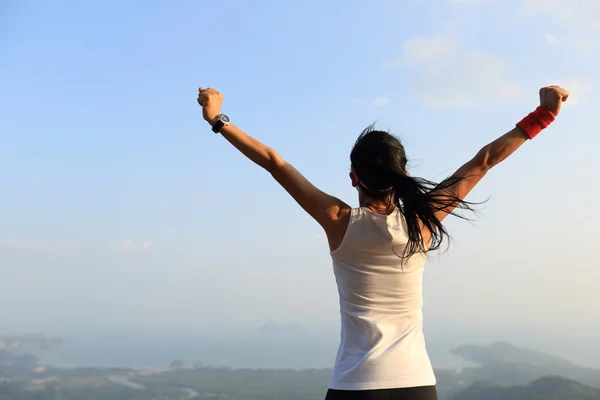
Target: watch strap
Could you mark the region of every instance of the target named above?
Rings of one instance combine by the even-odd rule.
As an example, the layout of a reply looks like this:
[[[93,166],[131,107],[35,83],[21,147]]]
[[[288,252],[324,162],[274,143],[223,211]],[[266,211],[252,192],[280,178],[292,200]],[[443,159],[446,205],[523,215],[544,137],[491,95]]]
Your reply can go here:
[[[222,128],[224,125],[224,124],[219,117],[212,127],[212,131],[215,133],[219,133]]]

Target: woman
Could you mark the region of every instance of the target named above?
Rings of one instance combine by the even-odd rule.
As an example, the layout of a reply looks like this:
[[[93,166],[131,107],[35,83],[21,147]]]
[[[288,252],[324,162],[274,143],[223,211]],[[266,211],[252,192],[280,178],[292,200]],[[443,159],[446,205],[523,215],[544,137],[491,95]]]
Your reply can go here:
[[[457,208],[470,208],[464,198],[492,167],[504,160],[528,140],[534,137],[552,122],[569,94],[557,85],[540,89],[540,107],[520,121],[515,128],[484,147],[449,178],[439,184],[410,176],[406,170],[407,160],[403,146],[398,139],[388,133],[368,128],[358,137],[350,156],[351,163],[350,182],[357,188],[360,208],[353,208],[342,201],[319,190],[275,151],[238,129],[221,113],[222,95],[217,90],[200,88],[198,102],[202,107],[204,119],[243,154],[270,173],[310,216],[323,227],[328,240],[339,293],[341,317],[341,340],[326,400],[437,399],[434,373],[427,353],[423,334],[422,295],[422,278],[427,252],[439,248],[447,233],[441,222]]]

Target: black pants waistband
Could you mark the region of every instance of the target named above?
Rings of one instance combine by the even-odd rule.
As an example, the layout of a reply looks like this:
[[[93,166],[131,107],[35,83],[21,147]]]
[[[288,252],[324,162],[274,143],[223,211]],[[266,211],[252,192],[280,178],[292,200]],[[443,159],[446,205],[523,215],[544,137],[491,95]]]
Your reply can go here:
[[[325,400],[437,400],[438,398],[435,386],[424,386],[422,387],[388,389],[365,390],[353,391],[329,389],[326,396]]]

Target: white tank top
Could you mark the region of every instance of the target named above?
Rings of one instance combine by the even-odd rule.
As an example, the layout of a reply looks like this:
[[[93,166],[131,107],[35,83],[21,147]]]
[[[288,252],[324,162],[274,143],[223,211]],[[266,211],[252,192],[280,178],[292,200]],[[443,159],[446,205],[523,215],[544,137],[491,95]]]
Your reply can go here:
[[[398,209],[388,216],[377,214],[365,208],[352,209],[349,224],[341,245],[331,253],[340,301],[341,325],[341,339],[329,388],[341,390],[368,390],[413,387],[435,385],[436,381],[426,349],[423,332],[422,295],[423,274],[426,255],[419,253],[402,262],[401,255],[408,241],[406,222]]]

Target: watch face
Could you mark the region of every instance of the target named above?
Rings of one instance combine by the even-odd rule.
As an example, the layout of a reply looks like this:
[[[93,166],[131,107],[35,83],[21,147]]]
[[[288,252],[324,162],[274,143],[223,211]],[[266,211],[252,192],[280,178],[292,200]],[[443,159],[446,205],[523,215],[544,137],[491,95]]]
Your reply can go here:
[[[219,118],[222,123],[226,124],[230,123],[230,121],[229,117],[223,114]]]

